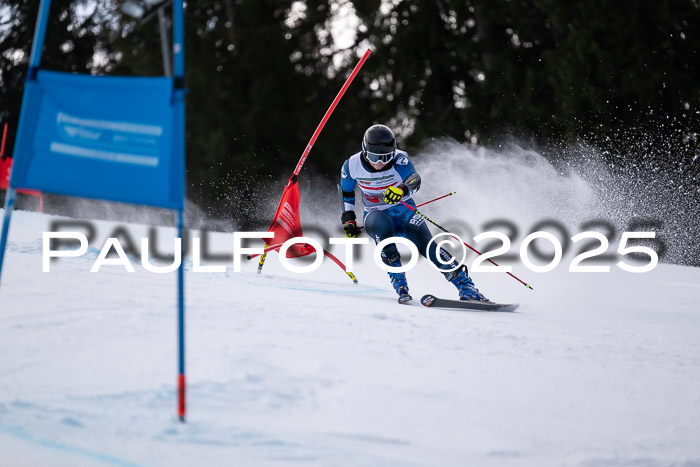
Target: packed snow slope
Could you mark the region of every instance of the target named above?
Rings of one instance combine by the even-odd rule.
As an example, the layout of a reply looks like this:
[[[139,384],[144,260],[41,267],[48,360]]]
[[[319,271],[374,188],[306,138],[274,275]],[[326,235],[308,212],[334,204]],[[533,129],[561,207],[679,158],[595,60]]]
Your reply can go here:
[[[627,273],[608,260],[609,273],[569,273],[573,247],[554,271],[536,274],[513,260],[513,272],[535,286],[532,292],[502,273],[473,273],[478,288],[494,301],[521,303],[517,313],[474,313],[424,308],[416,300],[426,293],[454,299],[456,290],[423,260],[408,275],[414,304],[399,305],[386,277],[371,260],[371,248],[364,249],[355,269],[360,284],[354,285],[336,265],[326,259],[317,271],[301,275],[284,270],[276,254],[270,254],[262,275],[255,274],[256,262],[244,262],[243,272],[193,273],[190,255],[186,262],[188,417],[184,424],[176,420],[176,276],[148,272],[132,257],[133,274],[118,266],[104,266],[98,273],[89,272],[106,238],[120,225],[136,240],[146,234],[148,226],[96,221],[97,234],[85,256],[55,260],[49,273],[42,273],[42,235],[56,218],[22,211],[14,213],[0,293],[0,465],[25,466],[202,466],[501,466],[671,466],[700,466],[700,269],[661,263],[651,273]],[[466,219],[476,232],[492,218],[508,218],[523,228],[512,244],[515,254],[527,228],[552,215],[566,225],[571,236],[589,216],[600,215],[595,190],[577,177],[560,178],[539,161],[520,167],[473,157],[481,173],[501,173],[500,179],[470,177],[454,160],[453,173],[463,172],[464,186],[426,184],[418,202],[454,189],[459,193],[424,210],[438,221]],[[302,192],[304,222],[337,222],[337,209],[312,204],[309,193]],[[211,252],[231,254],[232,234],[212,234]],[[173,230],[162,228],[158,239],[160,251],[172,251]],[[427,158],[416,163],[425,181],[439,177]],[[342,249],[330,249],[342,259]],[[485,192],[477,203],[478,188]]]

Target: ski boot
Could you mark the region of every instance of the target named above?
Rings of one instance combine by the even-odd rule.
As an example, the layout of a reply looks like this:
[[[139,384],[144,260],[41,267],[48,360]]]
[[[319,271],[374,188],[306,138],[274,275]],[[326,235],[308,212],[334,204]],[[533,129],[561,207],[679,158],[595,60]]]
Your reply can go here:
[[[406,280],[405,273],[388,273],[391,280],[392,285],[399,296],[398,303],[402,304],[412,300],[412,296],[409,293],[408,285]],[[401,267],[401,263],[399,259],[387,264],[392,267]]]
[[[484,295],[478,291],[470,277],[468,276],[466,266],[462,265],[461,267],[454,271],[447,273],[443,273],[448,281],[450,281],[459,291],[460,300],[484,301],[488,302]]]

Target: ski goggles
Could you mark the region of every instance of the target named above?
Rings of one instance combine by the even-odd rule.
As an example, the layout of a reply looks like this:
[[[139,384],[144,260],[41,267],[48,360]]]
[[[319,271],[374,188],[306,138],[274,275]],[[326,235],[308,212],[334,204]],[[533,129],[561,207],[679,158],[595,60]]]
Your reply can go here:
[[[392,151],[388,153],[375,153],[367,151],[366,154],[367,159],[372,163],[387,163],[393,159],[395,152],[396,151]]]

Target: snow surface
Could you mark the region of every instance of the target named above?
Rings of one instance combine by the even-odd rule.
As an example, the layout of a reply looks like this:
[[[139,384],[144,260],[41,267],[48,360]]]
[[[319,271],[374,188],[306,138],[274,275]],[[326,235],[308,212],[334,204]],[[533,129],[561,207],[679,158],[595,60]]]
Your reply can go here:
[[[700,269],[661,263],[650,273],[631,274],[612,265],[610,273],[568,273],[569,255],[555,271],[537,274],[516,263],[513,272],[534,285],[532,292],[503,274],[473,274],[479,289],[496,301],[521,303],[518,313],[469,313],[398,304],[385,275],[371,262],[369,249],[355,268],[360,284],[355,285],[328,259],[317,271],[303,275],[286,272],[272,253],[261,276],[255,275],[255,262],[245,263],[243,273],[195,273],[186,274],[188,415],[186,424],[176,420],[176,274],[150,274],[134,259],[135,274],[119,266],[106,266],[98,273],[88,272],[115,222],[98,221],[98,237],[84,257],[53,262],[49,273],[42,273],[41,236],[53,217],[20,210],[14,214],[0,293],[0,466],[195,466],[282,466],[550,466],[698,466],[700,458]],[[578,222],[591,213],[579,206],[595,206],[595,192],[578,178],[559,179],[536,161],[525,185],[521,172],[503,163],[498,192],[495,179],[467,178],[459,194],[425,209],[437,220],[470,212],[473,224],[501,215],[527,224],[552,214]],[[429,292],[450,299],[456,291],[423,260],[407,275],[415,299]],[[212,251],[230,252],[231,234],[215,233]],[[448,183],[421,194],[420,202],[454,188]],[[326,221],[305,203],[302,219]],[[436,176],[425,158],[419,168],[425,180]],[[148,226],[128,225],[134,239],[144,235]],[[481,173],[492,173],[501,163],[482,161]],[[485,190],[482,204],[471,203],[476,190]],[[330,219],[338,223],[332,208],[317,206]],[[174,229],[160,229],[172,238]]]

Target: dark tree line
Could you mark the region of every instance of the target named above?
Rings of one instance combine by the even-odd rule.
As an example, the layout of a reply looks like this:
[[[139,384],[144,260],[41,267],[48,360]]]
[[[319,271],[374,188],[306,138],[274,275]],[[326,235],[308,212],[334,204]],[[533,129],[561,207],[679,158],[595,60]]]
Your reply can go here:
[[[404,147],[414,148],[427,138],[443,136],[490,145],[506,135],[517,135],[545,148],[580,140],[617,149],[626,162],[645,163],[698,186],[697,136],[700,106],[700,3],[696,0],[584,0],[574,3],[550,0],[336,0],[201,0],[188,2],[186,13],[188,195],[205,206],[232,209],[231,200],[250,199],[262,182],[288,176],[325,110],[366,46],[374,51],[317,142],[308,163],[311,170],[334,177],[343,158],[358,149],[363,129],[377,121],[394,126]],[[139,23],[119,13],[120,1],[54,0],[42,66],[49,69],[98,74],[153,75],[163,74],[157,21]],[[39,0],[0,1],[0,114],[15,130]],[[337,44],[329,30],[343,26],[354,44]],[[357,21],[337,22],[339,11],[353,11]],[[559,152],[551,149],[548,154],[555,160]]]

